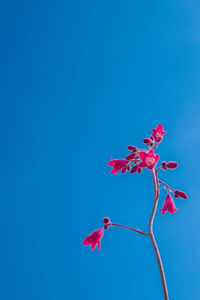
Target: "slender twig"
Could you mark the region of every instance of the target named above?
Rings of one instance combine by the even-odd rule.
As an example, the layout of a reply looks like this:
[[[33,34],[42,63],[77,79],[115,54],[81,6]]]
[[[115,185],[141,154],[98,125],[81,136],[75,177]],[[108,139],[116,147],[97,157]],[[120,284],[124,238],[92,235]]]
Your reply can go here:
[[[166,188],[174,192],[175,192],[175,189],[172,188],[167,185],[167,184],[160,180],[157,181],[166,187]]]
[[[156,168],[156,172],[158,172],[161,168],[162,170],[162,166],[160,166],[157,170]]]
[[[152,147],[153,152],[156,148],[157,148],[159,144],[158,143],[156,144]]]
[[[155,214],[157,207],[159,196],[159,190],[157,173],[154,168],[151,172],[152,172],[152,176],[154,188],[154,201],[152,210],[149,222],[149,234],[154,250],[156,256],[161,278],[162,285],[164,297],[165,300],[169,300],[167,286],[165,277],[164,270],[162,263],[161,257],[159,251],[153,232],[153,225]]]
[[[146,233],[138,229],[132,228],[124,225],[113,223],[110,223],[105,225],[111,226],[109,225],[113,226],[116,226],[127,229],[134,231],[143,235],[149,236],[149,233]]]

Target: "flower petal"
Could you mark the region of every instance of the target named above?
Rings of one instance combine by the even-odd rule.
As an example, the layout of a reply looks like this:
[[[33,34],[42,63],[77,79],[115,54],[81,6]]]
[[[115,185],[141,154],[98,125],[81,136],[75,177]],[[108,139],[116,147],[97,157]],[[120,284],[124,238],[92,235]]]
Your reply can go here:
[[[163,130],[163,127],[160,123],[158,126],[157,124],[156,130],[160,132],[164,131]]]
[[[87,246],[88,244],[89,246],[90,242],[87,236],[82,242],[82,244]]]
[[[163,208],[158,211],[163,213],[161,214],[164,215],[166,211],[167,210]]]
[[[91,245],[91,250],[93,251],[95,249],[96,245],[96,243],[92,242]]]
[[[139,156],[141,160],[145,160],[147,156],[148,155],[144,152],[139,152]]]
[[[154,157],[155,157],[153,150],[149,150],[147,154],[149,155],[147,156]]]
[[[116,168],[116,174],[118,174],[121,168],[121,166],[117,167]]]
[[[147,166],[147,168],[151,170],[152,169],[153,169],[155,165],[150,165],[152,166]]]
[[[110,174],[115,174],[117,172],[117,168],[116,167],[112,169],[114,170],[111,170]]]
[[[100,241],[97,242],[98,247],[97,245],[98,249],[100,249],[101,248],[100,243]]]
[[[114,165],[114,160],[112,160],[108,162],[108,165],[113,167]]]

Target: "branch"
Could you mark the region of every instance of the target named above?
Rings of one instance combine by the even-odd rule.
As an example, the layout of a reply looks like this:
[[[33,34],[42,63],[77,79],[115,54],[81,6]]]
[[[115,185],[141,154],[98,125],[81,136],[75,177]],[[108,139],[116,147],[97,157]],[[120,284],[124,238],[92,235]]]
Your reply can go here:
[[[159,183],[165,186],[165,187],[173,192],[175,192],[175,189],[172,188],[167,185],[167,184],[160,180],[158,180]]]
[[[149,233],[146,233],[138,229],[132,228],[124,225],[113,223],[109,223],[111,224],[107,224],[105,225],[115,226],[131,230],[132,231],[134,231],[143,235],[148,236],[149,236]]]

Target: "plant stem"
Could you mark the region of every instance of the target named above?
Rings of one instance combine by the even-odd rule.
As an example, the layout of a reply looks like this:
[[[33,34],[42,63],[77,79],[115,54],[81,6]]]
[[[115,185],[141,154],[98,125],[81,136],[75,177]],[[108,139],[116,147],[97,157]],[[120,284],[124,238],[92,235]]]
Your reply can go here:
[[[158,180],[157,173],[155,169],[154,169],[150,172],[152,172],[152,176],[154,188],[154,201],[152,210],[149,222],[149,234],[154,250],[156,256],[161,278],[162,285],[164,297],[165,300],[169,300],[167,286],[163,267],[162,262],[159,251],[153,232],[153,225],[155,214],[157,207],[159,197],[159,193]]]
[[[175,189],[172,188],[167,185],[167,184],[160,180],[158,180],[159,183],[165,186],[165,187],[173,192],[175,192]]]
[[[149,233],[146,233],[138,229],[132,228],[124,225],[113,223],[112,223],[108,224],[108,225],[121,227],[127,229],[134,231],[143,235],[149,236]]]

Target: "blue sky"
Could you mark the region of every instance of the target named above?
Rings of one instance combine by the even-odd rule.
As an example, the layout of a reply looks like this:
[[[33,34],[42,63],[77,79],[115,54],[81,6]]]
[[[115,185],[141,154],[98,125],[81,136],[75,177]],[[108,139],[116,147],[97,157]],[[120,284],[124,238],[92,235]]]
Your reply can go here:
[[[146,231],[153,201],[151,174],[145,170],[142,175],[126,175],[111,176],[107,163],[111,156],[115,158],[123,157],[128,153],[126,148],[130,143],[142,147],[142,138],[147,137],[158,123],[162,123],[167,133],[158,151],[161,160],[176,160],[179,164],[178,170],[160,173],[160,178],[173,187],[188,192],[188,200],[175,199],[176,207],[182,209],[174,215],[157,213],[155,220],[155,233],[165,268],[170,298],[181,300],[200,300],[199,281],[200,277],[199,196],[199,173],[200,129],[199,117],[200,71],[199,1],[180,0],[163,2],[155,1],[16,1],[9,0],[1,4],[0,15],[1,31],[0,106],[1,158],[0,178],[1,182],[0,221],[0,296],[2,300],[21,300],[108,299],[112,300],[131,299],[162,299],[162,290],[156,261],[150,241],[146,238],[135,233],[117,228],[105,232],[101,250],[92,252],[80,243],[86,234],[101,226],[101,218],[109,215],[112,221],[139,228]],[[159,204],[160,210],[166,193],[162,191]]]

